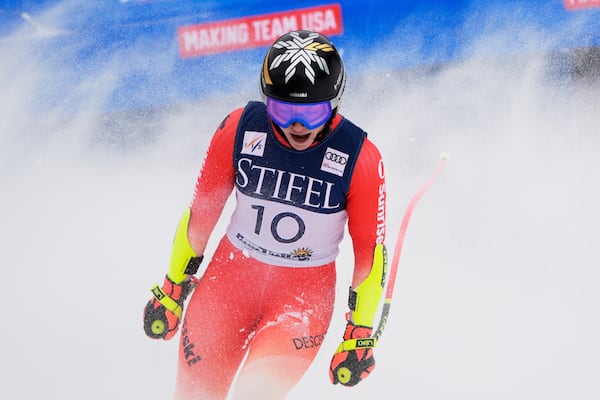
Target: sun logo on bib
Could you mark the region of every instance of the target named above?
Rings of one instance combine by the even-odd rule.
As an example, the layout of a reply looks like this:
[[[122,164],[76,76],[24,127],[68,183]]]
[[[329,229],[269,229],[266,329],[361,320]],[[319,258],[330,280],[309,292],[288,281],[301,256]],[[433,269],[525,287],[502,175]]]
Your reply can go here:
[[[293,257],[296,258],[301,261],[308,260],[312,256],[313,252],[311,249],[307,248],[300,248],[293,251],[292,254]]]

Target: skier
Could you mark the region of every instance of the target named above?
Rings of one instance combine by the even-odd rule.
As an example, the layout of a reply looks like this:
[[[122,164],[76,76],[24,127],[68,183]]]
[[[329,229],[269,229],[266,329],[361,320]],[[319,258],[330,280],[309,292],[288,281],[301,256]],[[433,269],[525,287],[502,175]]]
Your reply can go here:
[[[154,286],[153,297],[144,309],[144,330],[150,338],[171,339],[177,332],[186,297],[191,294],[182,326],[175,398],[180,399],[224,399],[230,394],[236,399],[282,399],[302,377],[313,361],[329,327],[335,302],[336,260],[346,223],[353,242],[354,265],[343,339],[332,359],[329,374],[332,383],[353,386],[369,375],[375,365],[372,340],[359,340],[371,337],[374,318],[382,296],[386,270],[385,237],[385,180],[381,154],[363,131],[337,112],[347,79],[340,54],[328,38],[311,31],[295,31],[283,35],[270,47],[263,62],[260,79],[262,102],[251,101],[244,107],[231,112],[218,127],[212,139],[196,183],[193,199],[180,221],[174,238],[170,266],[162,287]],[[236,195],[236,204],[227,229],[201,278],[195,277],[211,234],[233,189]]]

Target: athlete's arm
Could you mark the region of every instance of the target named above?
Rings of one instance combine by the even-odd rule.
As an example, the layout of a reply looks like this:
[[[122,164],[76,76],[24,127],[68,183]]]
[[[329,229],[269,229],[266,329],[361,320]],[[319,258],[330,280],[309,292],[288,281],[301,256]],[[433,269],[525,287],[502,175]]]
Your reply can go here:
[[[232,157],[235,133],[241,110],[237,110],[226,117],[213,136],[197,181],[194,196],[190,207],[186,209],[177,228],[172,249],[170,266],[161,289],[158,284],[152,289],[153,297],[147,304],[144,310],[144,331],[150,338],[170,340],[176,334],[182,315],[185,299],[193,288],[189,276],[195,274],[201,261],[208,239],[218,220],[233,186],[234,173]]]
[[[386,266],[385,239],[385,181],[381,154],[369,140],[365,139],[356,163],[347,198],[348,226],[353,242],[355,257],[355,265],[352,285],[350,289],[348,305],[350,310],[342,341],[335,353],[330,364],[330,379],[332,383],[341,383],[347,386],[353,386],[369,375],[375,366],[373,350],[376,344],[372,337],[373,321],[382,296]]]
[[[348,226],[354,249],[355,265],[352,283],[352,287],[356,288],[370,273],[374,257],[374,251],[376,244],[383,244],[385,239],[385,226],[386,198],[385,181],[382,158],[380,153],[373,143],[366,138],[358,157],[347,197]]]
[[[371,327],[382,296],[386,266],[386,256],[384,244],[385,238],[385,205],[386,196],[383,163],[380,153],[373,143],[366,138],[360,151],[352,178],[347,198],[348,225],[354,248],[355,263],[349,301],[349,306],[351,311],[350,320],[357,325]]]
[[[209,237],[215,226],[222,212],[226,202],[233,189],[235,173],[233,166],[233,150],[236,131],[243,109],[238,109],[229,114],[217,129],[212,139],[196,182],[194,195],[190,206],[191,212],[188,230],[189,243],[195,252],[200,255],[204,253]]]

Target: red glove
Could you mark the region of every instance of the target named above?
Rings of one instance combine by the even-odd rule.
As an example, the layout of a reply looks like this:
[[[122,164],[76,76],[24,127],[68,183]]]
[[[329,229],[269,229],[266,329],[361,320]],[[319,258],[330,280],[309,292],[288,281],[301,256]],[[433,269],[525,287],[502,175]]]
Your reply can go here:
[[[144,310],[144,330],[147,336],[154,339],[161,339],[169,340],[176,334],[183,310],[183,303],[195,286],[195,280],[188,279],[179,284],[173,282],[166,275],[162,289],[156,285],[152,290],[154,297],[147,304]]]
[[[340,383],[345,386],[354,386],[369,375],[373,370],[375,366],[375,360],[373,356],[373,349],[375,345],[375,339],[371,338],[372,328],[363,326],[356,326],[349,320],[343,337],[344,341],[339,346],[331,361],[329,373],[330,377],[330,381],[334,384]]]

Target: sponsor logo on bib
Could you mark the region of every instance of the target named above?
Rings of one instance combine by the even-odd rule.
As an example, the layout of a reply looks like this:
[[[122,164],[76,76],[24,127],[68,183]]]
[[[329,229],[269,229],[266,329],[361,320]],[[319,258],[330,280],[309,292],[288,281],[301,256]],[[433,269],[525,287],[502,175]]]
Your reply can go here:
[[[349,155],[338,150],[328,147],[322,161],[321,170],[330,173],[340,176],[344,175],[345,168],[348,162]]]
[[[246,154],[251,155],[262,157],[264,152],[267,133],[263,132],[245,131],[244,136],[243,145],[241,151],[242,154]]]

